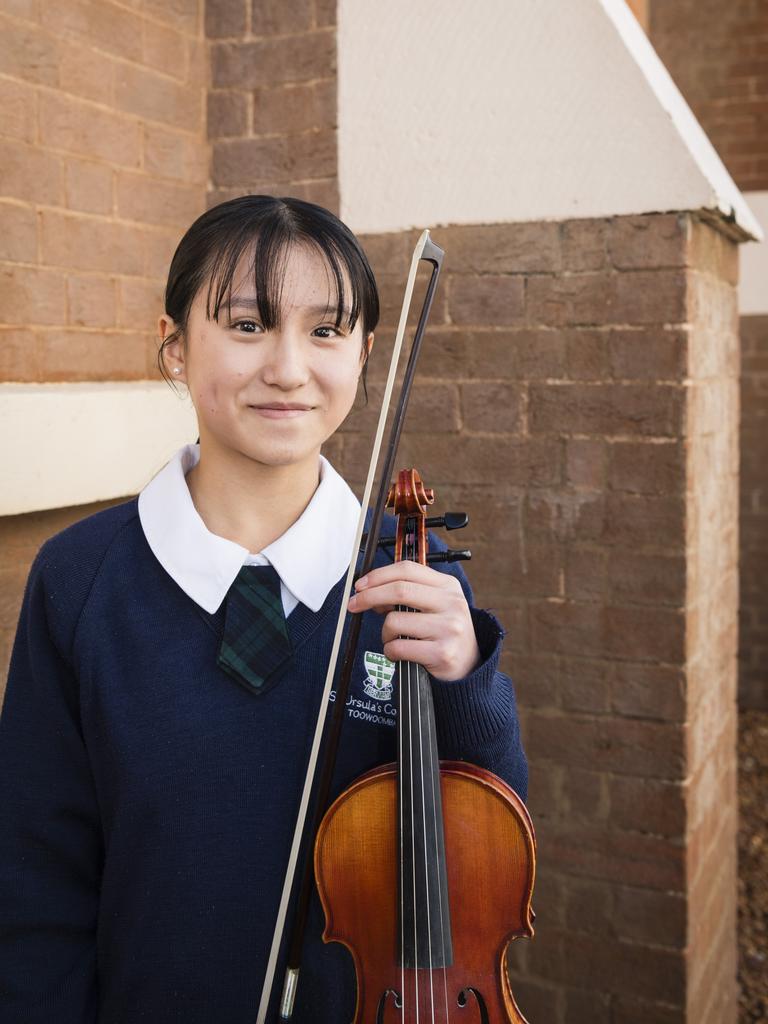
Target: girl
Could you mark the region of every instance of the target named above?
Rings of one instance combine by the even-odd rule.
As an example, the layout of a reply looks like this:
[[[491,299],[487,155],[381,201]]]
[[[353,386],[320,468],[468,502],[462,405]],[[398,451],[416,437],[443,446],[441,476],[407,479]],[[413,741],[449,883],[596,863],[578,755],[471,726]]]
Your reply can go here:
[[[6,1024],[252,1023],[255,1018],[305,767],[359,509],[353,493],[319,451],[349,413],[373,345],[379,300],[370,266],[352,233],[328,211],[297,199],[247,195],[207,211],[188,230],[173,257],[160,324],[162,371],[188,388],[199,422],[199,444],[184,447],[138,496],[70,527],[43,545],[29,576],[0,725],[0,1019]],[[372,571],[358,583],[349,609],[364,616],[333,792],[379,762],[394,760],[396,704],[389,662],[406,659],[425,665],[433,680],[441,757],[471,760],[501,775],[525,798],[526,773],[511,682],[497,671],[502,630],[491,614],[472,607],[470,588],[460,568],[394,563],[383,549]],[[339,1023],[354,1016],[355,988],[351,959],[343,946],[321,943],[322,915],[316,898],[311,912],[294,1021]]]

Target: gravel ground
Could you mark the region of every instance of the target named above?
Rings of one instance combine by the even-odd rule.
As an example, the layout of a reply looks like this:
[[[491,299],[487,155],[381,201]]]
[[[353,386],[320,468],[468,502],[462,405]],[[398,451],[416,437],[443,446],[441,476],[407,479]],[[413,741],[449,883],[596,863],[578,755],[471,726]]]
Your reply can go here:
[[[739,843],[739,946],[740,1024],[755,1024],[768,1021],[768,712],[741,712],[739,728],[739,794],[740,816]]]

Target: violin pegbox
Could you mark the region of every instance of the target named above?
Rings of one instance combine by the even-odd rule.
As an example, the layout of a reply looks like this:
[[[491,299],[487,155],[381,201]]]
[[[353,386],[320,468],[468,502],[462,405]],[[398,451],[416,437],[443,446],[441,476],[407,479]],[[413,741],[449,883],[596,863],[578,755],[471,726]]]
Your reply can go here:
[[[394,561],[408,560],[426,564],[427,556],[426,517],[427,509],[434,501],[434,491],[426,488],[416,468],[402,470],[399,472],[395,484],[391,486],[387,498],[386,507],[391,508],[397,519],[397,528]]]
[[[469,518],[466,513],[448,513],[435,517],[426,517],[427,507],[434,502],[434,490],[425,487],[418,471],[414,468],[400,471],[396,481],[390,488],[387,500],[387,507],[392,509],[398,520],[397,537],[387,538],[379,542],[381,546],[395,544],[395,561],[404,560],[418,561],[422,564],[435,563],[448,563],[471,559],[471,552],[467,549],[428,553],[427,528],[462,529],[468,524]]]

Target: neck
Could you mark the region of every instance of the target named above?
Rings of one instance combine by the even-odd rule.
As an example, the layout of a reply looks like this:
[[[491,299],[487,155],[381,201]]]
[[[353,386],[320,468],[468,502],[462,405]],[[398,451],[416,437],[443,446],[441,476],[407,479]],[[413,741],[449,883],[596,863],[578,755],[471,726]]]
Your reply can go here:
[[[200,461],[185,477],[194,506],[210,532],[241,545],[253,553],[258,553],[284,533],[301,515],[309,503],[319,483],[319,453],[315,453],[300,463],[281,466],[272,466],[259,463],[237,453],[213,451],[202,444]]]

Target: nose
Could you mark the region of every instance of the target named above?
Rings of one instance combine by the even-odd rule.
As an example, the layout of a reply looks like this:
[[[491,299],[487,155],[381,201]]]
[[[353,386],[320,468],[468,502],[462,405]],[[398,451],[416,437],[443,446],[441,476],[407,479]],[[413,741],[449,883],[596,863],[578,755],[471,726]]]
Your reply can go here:
[[[309,376],[302,340],[297,331],[287,328],[271,332],[271,340],[263,370],[263,378],[265,383],[285,391],[291,391],[299,388],[308,382]]]

